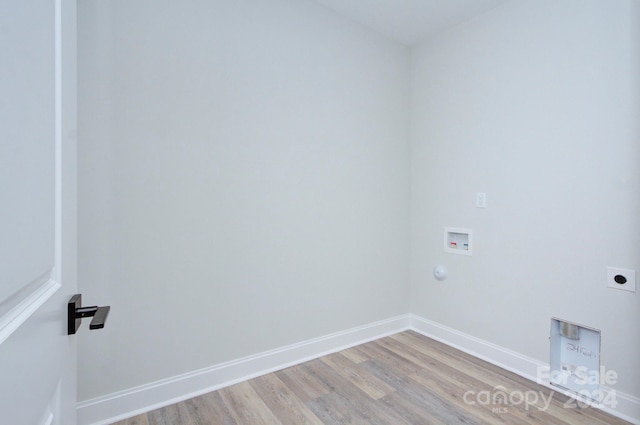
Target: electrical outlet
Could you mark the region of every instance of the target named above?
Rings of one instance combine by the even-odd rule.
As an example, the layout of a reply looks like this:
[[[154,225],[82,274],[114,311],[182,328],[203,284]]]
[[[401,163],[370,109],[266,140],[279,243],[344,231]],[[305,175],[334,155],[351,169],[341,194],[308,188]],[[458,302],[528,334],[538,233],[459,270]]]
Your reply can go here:
[[[477,192],[476,195],[476,207],[479,208],[486,208],[486,193],[482,192]]]
[[[608,267],[607,272],[607,287],[632,292],[636,292],[636,274],[635,270],[624,269],[611,267]]]

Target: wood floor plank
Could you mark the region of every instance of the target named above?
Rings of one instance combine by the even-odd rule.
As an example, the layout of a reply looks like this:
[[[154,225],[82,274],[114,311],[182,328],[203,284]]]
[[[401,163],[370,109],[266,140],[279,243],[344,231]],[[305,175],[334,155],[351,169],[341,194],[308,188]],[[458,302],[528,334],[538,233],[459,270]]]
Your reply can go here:
[[[314,376],[304,371],[304,364],[302,364],[279,371],[274,374],[283,382],[304,402],[312,400],[327,394],[330,392],[329,388]]]
[[[348,349],[341,351],[342,356],[343,355],[353,362],[357,364],[367,360],[370,358],[366,354],[360,350],[359,346],[355,346],[357,347],[352,347]]]
[[[480,422],[466,412],[455,408],[451,401],[426,390],[407,375],[394,373],[394,371],[388,368],[379,360],[372,360],[362,364],[366,367],[374,374],[395,388],[399,396],[429,416],[429,422],[448,424],[479,424]]]
[[[388,408],[396,412],[406,422],[412,424],[448,425],[452,425],[442,420],[430,411],[406,398],[402,392],[395,392],[380,400],[380,402],[386,404]]]
[[[416,372],[421,368],[419,366],[394,352],[386,349],[375,342],[366,344],[366,345],[363,349],[370,357],[370,359],[375,359],[384,360],[386,364],[403,374],[409,375]]]
[[[220,394],[225,403],[229,407],[230,412],[234,419],[238,424],[264,425],[282,425],[279,421],[254,390],[248,382],[243,382],[220,390]]]
[[[425,391],[431,391],[443,398],[451,398],[451,402],[459,406],[466,390],[475,392],[491,390],[491,387],[468,376],[462,374],[455,369],[434,360],[426,361],[407,354],[407,348],[398,343],[392,347],[395,353],[379,345],[378,351],[387,355],[377,355],[377,361],[385,363],[389,368],[393,369],[406,363],[413,366],[405,366],[396,370],[400,372],[404,370],[407,376],[419,382],[414,377],[421,374],[437,374],[437,384],[433,390],[425,387]],[[477,416],[486,423],[507,423],[517,425],[524,425],[529,421],[522,421],[512,417],[495,416],[476,409],[463,409]],[[413,358],[413,362],[407,360]],[[422,365],[419,367],[415,364]]]
[[[143,414],[112,424],[115,425],[149,425],[148,419],[147,418],[147,414]]]
[[[432,359],[439,359],[431,364],[431,371],[440,371],[446,365],[450,366],[463,373],[465,385],[473,385],[474,379],[489,386],[495,395],[498,388],[509,394],[517,394],[529,392],[540,393],[540,398],[549,396],[551,390],[510,372],[472,356],[435,341],[424,344],[424,337],[416,333],[409,332],[401,334],[393,335],[391,338],[404,343],[410,347],[409,351],[414,349]],[[590,415],[587,422],[580,422],[585,418],[584,409],[567,409],[560,400],[568,399],[555,392],[552,401],[542,413],[533,409],[527,410],[524,404],[512,405],[508,408],[510,412],[515,414],[533,424],[543,423],[562,425],[578,423],[590,423],[595,424],[613,423],[612,418],[605,414],[607,422],[601,422],[599,416],[604,413],[592,408],[587,408],[598,414]],[[625,421],[619,422],[616,417],[615,423],[626,423]],[[447,376],[440,379],[446,380]]]
[[[149,422],[154,425],[173,425],[177,424],[186,425],[196,425],[182,402],[173,405],[167,406],[149,413],[148,418]]]
[[[343,396],[336,393],[329,393],[307,403],[309,407],[321,420],[326,425],[362,425],[371,423],[369,417],[361,411],[357,409],[353,409],[351,402]]]
[[[540,414],[537,407],[545,407],[543,400],[548,400],[551,395],[551,391],[542,386],[534,386],[522,387],[512,380],[513,376],[510,372],[500,369],[499,373],[469,362],[464,356],[454,360],[429,349],[418,349],[410,345],[404,345],[399,354],[405,356],[429,366],[424,368],[414,375],[414,379],[425,382],[436,382],[441,386],[445,383],[459,386],[458,396],[464,397],[464,392],[471,391],[476,395],[488,392],[494,399],[502,392],[518,401],[520,397],[529,397],[529,400],[538,400],[537,404],[510,403],[508,407],[500,404],[485,406],[495,409],[515,423],[524,423],[533,425],[541,423],[540,416],[544,417],[544,423],[551,425],[567,425],[568,421],[545,414]],[[553,409],[552,405],[547,405],[546,409]]]
[[[322,361],[363,391],[370,397],[377,400],[393,392],[394,388],[390,386],[375,376],[351,361],[340,353],[337,353],[325,356],[320,360]]]
[[[395,350],[396,354],[420,366],[416,372],[409,374],[409,377],[425,386],[425,391],[438,393],[443,397],[447,397],[452,403],[460,408],[468,404],[464,401],[465,394],[469,391],[471,395],[486,394],[493,394],[495,387],[477,378],[473,374],[462,372],[457,368],[433,358],[409,346],[399,343],[389,345],[382,341],[378,343],[386,350],[391,349]],[[488,409],[495,408],[501,415],[489,415],[496,424],[502,422],[526,425],[537,423],[532,418],[528,418],[528,412],[518,412],[500,405],[494,406],[483,406]],[[469,412],[480,416],[486,419],[487,415],[483,410],[464,408]],[[446,393],[442,392],[445,387],[449,391]]]
[[[354,414],[366,418],[368,424],[376,425],[396,424],[398,425],[406,423],[402,417],[389,409],[384,405],[371,398],[363,391],[350,381],[342,376],[336,371],[325,363],[320,360],[316,360],[306,364],[306,369],[308,373],[313,374],[330,388],[332,394],[336,394],[349,402]]]
[[[631,425],[627,422],[594,408],[568,408],[572,399],[503,369],[412,331],[406,331],[279,371],[119,422],[113,425],[331,425],[462,425],[491,424],[514,425]],[[527,393],[540,395],[538,399],[529,398],[529,404],[518,400]],[[477,398],[480,393],[484,394],[484,399]]]
[[[274,374],[270,374],[248,381],[252,387],[283,425],[323,425],[322,421],[298,398],[294,392],[290,389]]]
[[[464,375],[472,377],[487,384],[492,388],[499,387],[504,387],[506,392],[521,391],[521,386],[512,379],[511,373],[505,370],[501,369],[497,371],[481,367],[479,365],[469,361],[469,359],[462,355],[454,357],[440,350],[432,345],[422,343],[414,338],[403,335],[394,335],[393,338],[397,339],[407,347],[406,352],[411,352],[414,358],[422,357],[429,364],[433,365],[432,361],[438,362],[438,364],[447,365],[457,370]],[[535,390],[536,386],[532,386],[527,389]]]
[[[235,420],[229,409],[223,400],[219,392],[212,392],[183,402],[186,406],[191,416],[197,425],[240,425]]]
[[[461,387],[457,381],[445,379],[446,377],[439,374],[433,373],[429,375],[418,373],[410,376],[414,381],[423,386],[425,390],[448,400],[459,410],[464,411],[478,418],[484,423],[503,423],[511,425],[532,425],[542,422],[535,422],[534,418],[530,418],[526,412],[522,412],[507,404],[497,403],[483,404],[484,399],[478,400],[479,395],[486,394],[493,398],[494,388],[485,387],[481,391],[470,390],[469,387]],[[543,423],[550,425],[553,423],[549,421]]]

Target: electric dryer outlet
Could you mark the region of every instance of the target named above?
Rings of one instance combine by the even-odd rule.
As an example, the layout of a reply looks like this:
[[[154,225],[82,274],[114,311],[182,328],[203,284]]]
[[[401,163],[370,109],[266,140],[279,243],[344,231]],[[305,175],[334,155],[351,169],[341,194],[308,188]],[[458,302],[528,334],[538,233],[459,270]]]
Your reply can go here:
[[[632,292],[636,292],[636,274],[635,270],[623,269],[622,268],[608,267],[607,272],[607,287]]]

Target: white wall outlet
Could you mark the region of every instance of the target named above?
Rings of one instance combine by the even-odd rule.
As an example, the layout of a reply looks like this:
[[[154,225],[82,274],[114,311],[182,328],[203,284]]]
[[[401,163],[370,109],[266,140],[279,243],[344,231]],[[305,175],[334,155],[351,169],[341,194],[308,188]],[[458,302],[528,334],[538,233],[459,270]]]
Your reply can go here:
[[[633,292],[636,292],[636,274],[635,270],[624,269],[612,267],[608,267],[607,272],[607,287],[622,290]]]
[[[476,195],[476,207],[479,208],[486,208],[486,193],[484,192],[477,192]]]

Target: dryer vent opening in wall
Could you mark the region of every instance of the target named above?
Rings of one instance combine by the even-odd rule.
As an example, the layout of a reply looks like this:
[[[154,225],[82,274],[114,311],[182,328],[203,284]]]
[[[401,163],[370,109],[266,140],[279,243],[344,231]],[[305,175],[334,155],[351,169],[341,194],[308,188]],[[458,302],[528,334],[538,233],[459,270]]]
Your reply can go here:
[[[596,329],[552,317],[551,322],[550,345],[550,380],[551,384],[570,391],[581,397],[597,402],[601,402],[600,381],[600,349],[601,331]]]

